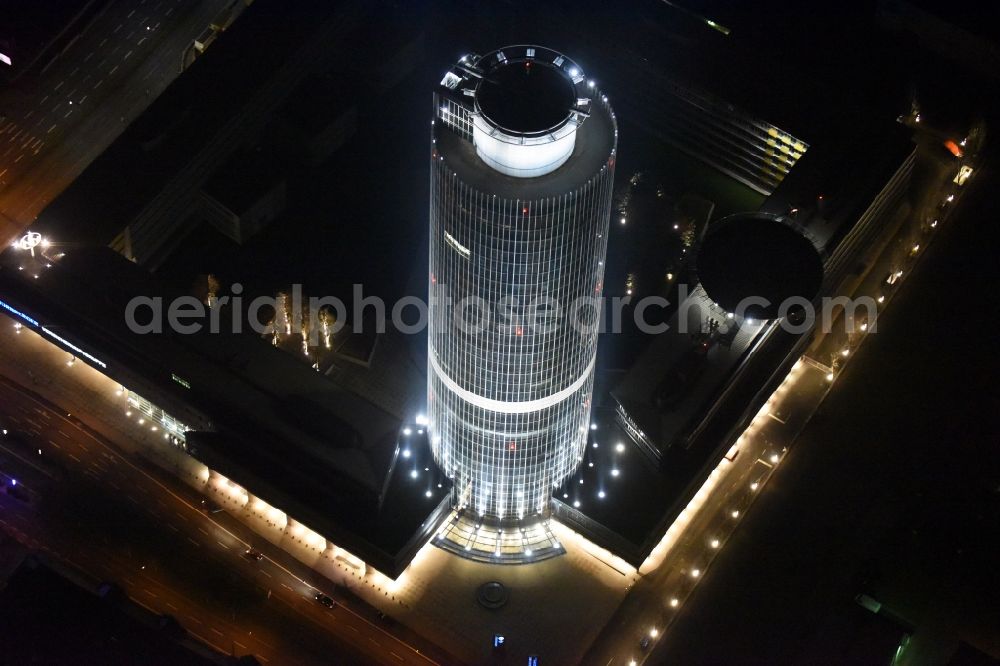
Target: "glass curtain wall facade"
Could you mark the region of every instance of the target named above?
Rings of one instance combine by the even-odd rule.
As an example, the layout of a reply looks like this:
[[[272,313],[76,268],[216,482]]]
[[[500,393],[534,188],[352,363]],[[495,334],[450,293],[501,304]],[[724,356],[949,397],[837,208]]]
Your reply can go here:
[[[571,60],[541,47],[520,46],[466,58],[447,74],[436,96],[431,161],[428,410],[432,447],[437,462],[454,481],[454,504],[491,518],[516,519],[547,513],[552,490],[574,471],[582,457],[588,431],[612,190],[617,133],[614,116],[606,100]],[[523,92],[521,77],[534,77],[527,85],[562,81],[538,76],[539,66],[552,68],[572,91],[564,119],[538,133],[497,124],[475,98],[486,78],[508,82],[512,89],[492,90],[492,95]],[[510,151],[475,143],[477,135],[492,132]],[[540,146],[548,153],[516,154],[520,146]],[[571,152],[543,144],[576,141]],[[505,118],[528,128],[534,119],[509,116]],[[502,67],[518,69],[497,74]]]

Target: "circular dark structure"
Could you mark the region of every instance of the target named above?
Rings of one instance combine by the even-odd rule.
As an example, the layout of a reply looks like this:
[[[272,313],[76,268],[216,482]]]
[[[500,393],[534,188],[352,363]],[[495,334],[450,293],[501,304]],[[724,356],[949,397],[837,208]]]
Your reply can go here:
[[[509,598],[509,592],[505,586],[501,583],[496,581],[491,581],[481,585],[477,590],[476,597],[479,604],[486,608],[493,609],[497,609],[505,605]]]
[[[785,300],[796,296],[810,301],[818,294],[823,278],[823,262],[819,251],[802,229],[786,218],[760,213],[745,213],[729,216],[709,227],[696,258],[698,276],[708,296],[729,312],[756,319],[772,319],[777,317]],[[793,315],[796,308],[786,309],[786,315]],[[759,302],[760,297],[768,300],[766,306]]]
[[[483,115],[493,124],[507,130],[521,134],[541,133],[554,128],[565,121],[576,101],[574,83],[562,71],[545,62],[533,60],[507,62],[488,71],[478,87],[476,98]]]

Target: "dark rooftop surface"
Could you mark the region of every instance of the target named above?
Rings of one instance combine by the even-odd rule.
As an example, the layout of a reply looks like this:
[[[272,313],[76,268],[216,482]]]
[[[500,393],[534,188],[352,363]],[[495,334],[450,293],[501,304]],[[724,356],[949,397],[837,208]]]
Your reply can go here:
[[[521,133],[536,133],[551,129],[566,119],[576,100],[572,81],[559,69],[547,63],[529,60],[524,62],[511,61],[488,72],[477,88],[477,101],[486,118],[505,129]]]
[[[742,214],[731,216],[711,225],[697,253],[698,276],[707,295],[728,311],[759,319],[771,319],[777,316],[782,301],[794,297],[800,297],[810,301],[818,292],[823,279],[823,263],[819,253],[810,240],[790,224],[764,214]],[[752,297],[766,298],[769,304],[743,302]]]
[[[235,214],[241,214],[284,180],[284,176],[277,164],[279,158],[271,151],[256,150],[235,153],[205,184],[203,190]]]

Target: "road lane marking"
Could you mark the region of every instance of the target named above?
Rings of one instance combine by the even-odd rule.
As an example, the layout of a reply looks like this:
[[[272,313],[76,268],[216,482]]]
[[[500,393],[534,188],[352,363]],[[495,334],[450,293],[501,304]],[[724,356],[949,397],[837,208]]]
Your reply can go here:
[[[217,540],[217,543],[221,546],[227,550],[231,549],[230,548],[230,547]]]
[[[196,541],[192,538],[191,537],[187,537],[187,540],[193,544],[197,547],[200,547],[200,543]]]
[[[390,651],[390,655],[399,660],[399,661],[403,661],[403,658],[399,655],[394,652]]]
[[[223,632],[220,631],[213,627],[212,626],[211,630],[220,636],[224,636]]]
[[[210,646],[216,650],[224,654],[228,654],[228,651],[226,649],[222,648],[203,637],[194,632],[190,632],[192,635],[203,643]]]
[[[73,454],[71,452],[68,456],[78,463],[80,463],[81,462],[79,458]]]
[[[281,585],[290,591],[292,591],[294,592],[293,588],[284,583],[281,583]]]
[[[166,524],[168,528],[175,532],[179,532],[178,528],[173,525],[173,524],[168,523]]]
[[[261,569],[259,569],[260,573],[261,573],[270,578],[272,577],[271,574],[267,573],[265,570]]]
[[[200,531],[207,536],[209,536],[209,532],[201,527],[199,525],[198,530]]]
[[[145,604],[137,599],[130,597],[131,600],[137,604],[145,609],[152,614],[156,615],[158,614],[156,610]]]

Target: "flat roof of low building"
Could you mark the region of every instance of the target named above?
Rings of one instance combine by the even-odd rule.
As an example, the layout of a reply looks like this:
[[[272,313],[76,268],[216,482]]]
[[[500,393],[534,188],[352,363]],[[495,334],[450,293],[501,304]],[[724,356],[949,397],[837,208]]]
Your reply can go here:
[[[433,464],[425,440],[401,440],[401,431],[417,414],[400,413],[420,404],[425,387],[423,375],[404,365],[396,366],[392,392],[385,387],[386,367],[376,367],[374,387],[365,387],[364,368],[360,366],[342,383],[339,374],[324,375],[292,354],[276,348],[253,332],[233,333],[223,323],[219,333],[201,332],[184,335],[165,329],[162,334],[138,334],[128,329],[123,314],[133,296],[160,297],[165,304],[181,294],[169,290],[142,269],[105,247],[74,247],[35,278],[17,268],[24,257],[9,250],[0,255],[0,291],[4,299],[108,365],[99,369],[191,426],[186,411],[202,413],[211,423],[207,434],[190,436],[193,456],[388,574],[397,573],[406,562],[396,557],[430,527],[429,521],[451,487]],[[393,350],[394,339],[384,345],[394,364],[406,352]],[[399,442],[409,442],[409,449],[400,461]],[[231,313],[223,309],[220,322],[231,321]]]

